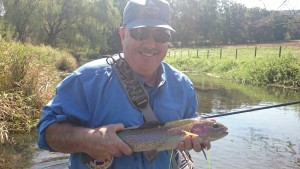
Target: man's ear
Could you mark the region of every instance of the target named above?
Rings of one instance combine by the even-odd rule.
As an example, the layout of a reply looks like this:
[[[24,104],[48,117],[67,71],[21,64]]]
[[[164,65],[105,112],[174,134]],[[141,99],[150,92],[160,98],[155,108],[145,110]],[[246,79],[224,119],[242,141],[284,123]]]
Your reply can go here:
[[[120,27],[119,30],[119,35],[122,41],[125,37],[125,28],[124,27]]]

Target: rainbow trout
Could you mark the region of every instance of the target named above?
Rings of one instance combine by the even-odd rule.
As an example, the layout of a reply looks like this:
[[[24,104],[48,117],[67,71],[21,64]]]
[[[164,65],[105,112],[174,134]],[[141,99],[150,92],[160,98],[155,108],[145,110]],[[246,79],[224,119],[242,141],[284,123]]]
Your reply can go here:
[[[130,127],[116,133],[134,152],[144,152],[149,161],[151,161],[155,159],[158,151],[169,150],[176,149],[180,141],[183,141],[186,135],[198,135],[200,139],[200,143],[203,143],[204,140],[213,141],[217,140],[222,138],[228,134],[227,127],[219,123],[205,119],[201,118],[193,118],[189,119],[179,120],[165,123],[155,122],[147,122],[141,126],[137,127]],[[95,163],[93,158],[86,154],[83,154],[82,159],[84,163],[91,163],[95,166],[99,166]],[[105,166],[102,168],[108,168],[112,162],[113,159],[104,162],[100,162],[100,166]],[[206,158],[204,151],[203,152],[205,157]]]
[[[204,140],[213,141],[217,140],[222,138],[228,134],[227,127],[219,123],[205,119],[201,118],[193,118],[191,119],[186,119],[168,122],[166,123],[152,122],[154,123],[146,123],[140,127],[134,128],[128,128],[124,130],[117,133],[117,134],[123,141],[129,145],[134,152],[151,151],[159,151],[177,149],[179,142],[183,140],[186,135],[198,135],[200,138],[200,143],[203,143]]]

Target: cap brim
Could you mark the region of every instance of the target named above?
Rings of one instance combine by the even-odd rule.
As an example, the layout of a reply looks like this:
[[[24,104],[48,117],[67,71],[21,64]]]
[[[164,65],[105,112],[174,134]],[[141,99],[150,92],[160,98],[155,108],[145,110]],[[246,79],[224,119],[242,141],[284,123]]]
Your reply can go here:
[[[157,20],[134,20],[132,21],[131,21],[127,23],[125,24],[127,25],[125,25],[127,29],[131,29],[143,27],[155,27],[168,29],[174,32],[176,31],[169,25],[164,22]]]

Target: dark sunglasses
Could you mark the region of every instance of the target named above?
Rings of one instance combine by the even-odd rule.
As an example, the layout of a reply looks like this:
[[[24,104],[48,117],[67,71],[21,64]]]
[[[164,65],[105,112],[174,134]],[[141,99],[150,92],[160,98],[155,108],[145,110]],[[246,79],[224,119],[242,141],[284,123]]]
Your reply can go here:
[[[129,30],[131,38],[135,39],[136,40],[141,40],[139,41],[145,40],[149,37],[150,31],[146,28],[137,28]],[[160,30],[154,30],[152,34],[152,36],[155,42],[160,43],[164,43],[168,42],[171,36],[170,33],[166,32],[167,31],[162,29]]]

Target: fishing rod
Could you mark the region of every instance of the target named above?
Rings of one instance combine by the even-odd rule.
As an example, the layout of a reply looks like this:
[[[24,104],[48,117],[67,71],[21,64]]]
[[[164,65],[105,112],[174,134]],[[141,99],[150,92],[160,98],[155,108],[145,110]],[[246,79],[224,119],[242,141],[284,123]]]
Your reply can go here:
[[[226,116],[238,114],[254,111],[260,110],[273,108],[278,107],[287,106],[289,105],[300,104],[300,100],[296,101],[290,102],[279,104],[268,106],[261,107],[257,108],[250,109],[238,111],[222,114],[218,114],[208,115],[203,116],[203,118],[213,118],[217,117]]]

